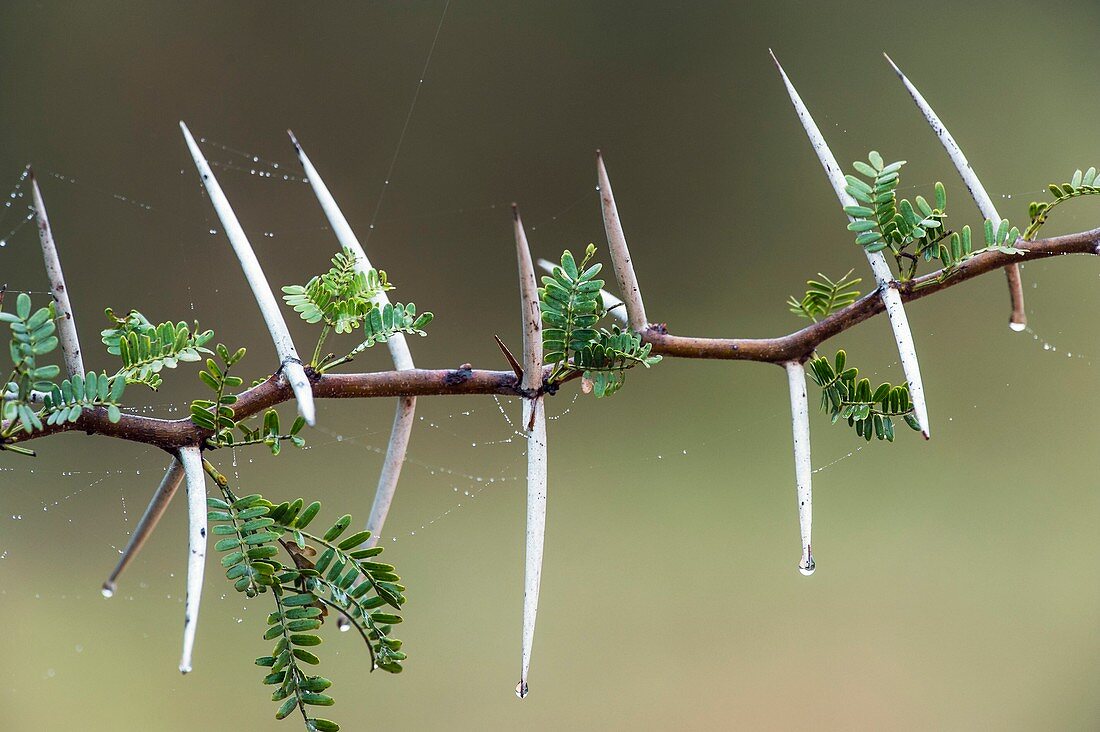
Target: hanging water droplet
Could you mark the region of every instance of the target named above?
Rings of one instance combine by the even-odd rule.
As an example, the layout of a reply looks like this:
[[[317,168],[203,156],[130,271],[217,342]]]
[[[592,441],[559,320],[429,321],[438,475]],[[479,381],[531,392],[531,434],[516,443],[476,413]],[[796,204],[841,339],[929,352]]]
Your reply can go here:
[[[811,548],[807,546],[804,551],[802,559],[799,563],[798,567],[801,574],[805,576],[810,576],[816,571],[816,564],[813,557]]]
[[[517,685],[515,689],[516,696],[521,699],[524,699],[529,693],[529,688],[525,681],[520,681]]]
[[[1023,323],[1010,322],[1009,325],[1010,329],[1015,332],[1021,332],[1025,330],[1027,326]]]
[[[109,598],[113,597],[114,593],[113,588],[107,585],[104,585],[101,590],[101,593],[104,598]]]

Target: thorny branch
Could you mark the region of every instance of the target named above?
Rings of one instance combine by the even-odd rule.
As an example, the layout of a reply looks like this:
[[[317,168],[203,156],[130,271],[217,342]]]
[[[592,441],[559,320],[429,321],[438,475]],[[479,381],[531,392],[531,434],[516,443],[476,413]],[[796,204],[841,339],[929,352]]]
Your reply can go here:
[[[804,361],[823,343],[884,311],[882,300],[872,291],[847,307],[800,330],[775,338],[713,338],[681,336],[669,332],[666,326],[650,324],[640,331],[644,341],[653,344],[653,353],[682,358],[742,360],[779,364],[790,361]],[[365,398],[378,397],[493,394],[516,396],[530,396],[521,388],[514,372],[475,369],[463,367],[457,369],[388,371],[353,374],[308,374],[316,398]],[[946,276],[942,269],[905,283],[893,283],[905,302],[926,297],[1010,264],[1073,254],[1100,255],[1100,227],[1078,233],[1014,244],[1026,253],[1013,256],[989,251],[961,263]],[[189,419],[167,420],[127,414],[117,423],[110,423],[104,408],[86,412],[74,423],[50,426],[30,434],[16,433],[11,442],[25,442],[65,431],[79,431],[152,445],[173,452],[183,445],[201,444],[211,433],[193,424]],[[247,418],[294,397],[282,373],[276,373],[263,383],[241,394],[234,408],[237,419]],[[550,394],[543,386],[537,393]]]

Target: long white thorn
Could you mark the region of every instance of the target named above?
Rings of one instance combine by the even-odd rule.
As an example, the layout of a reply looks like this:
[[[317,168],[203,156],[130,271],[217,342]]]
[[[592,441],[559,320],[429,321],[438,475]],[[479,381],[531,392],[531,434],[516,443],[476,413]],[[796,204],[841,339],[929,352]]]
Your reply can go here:
[[[545,411],[543,397],[535,399],[524,399],[522,414],[527,440],[527,501],[522,644],[521,678],[515,692],[520,699],[525,698],[529,692],[528,679],[538,606],[544,548],[547,493],[547,452]]]
[[[542,395],[523,399],[522,424],[527,441],[527,499],[521,677],[515,692],[520,699],[525,698],[529,692],[528,679],[538,606],[544,548],[547,492],[547,452],[545,412]],[[543,350],[541,327],[541,313],[535,276],[526,235],[517,208],[513,206],[514,230],[520,287],[523,334],[523,369],[522,388],[536,395],[542,384]]]
[[[628,319],[625,306],[622,300],[604,289],[600,289],[600,294],[603,308],[614,318],[624,326],[628,326]],[[536,262],[541,268],[550,273],[558,266],[548,260],[539,258]]]
[[[983,217],[994,222],[994,226],[998,225],[1001,218],[991,198],[954,138],[926,99],[887,54],[882,54],[900,79],[949,156]],[[1006,265],[1006,274],[1009,284],[1012,303],[1012,312],[1010,318],[1010,326],[1013,331],[1020,332],[1026,328],[1026,313],[1024,307],[1022,284],[1018,264]]]
[[[370,515],[366,527],[372,533],[367,546],[377,545],[396,490],[414,422],[416,399],[412,397],[398,398],[393,427]],[[292,131],[287,130],[305,174],[340,245],[352,250],[356,257],[355,266],[362,273],[372,268],[370,261],[337,203]],[[405,335],[398,332],[386,342],[396,370],[409,370],[415,367]],[[387,294],[381,290],[373,300],[378,307],[382,307],[389,302]]]
[[[179,670],[185,675],[192,670],[192,657],[199,613],[204,574],[207,538],[207,515],[205,473],[202,463],[201,453],[198,446],[191,445],[180,448],[178,456],[185,472],[189,523],[188,534],[188,554],[184,633],[183,645]]]
[[[626,304],[628,324],[631,330],[638,332],[645,331],[648,323],[640,290],[632,262],[611,186],[601,153],[597,150],[598,189],[600,193],[604,225],[613,267],[622,297]]]
[[[911,331],[899,292],[894,286],[893,276],[882,252],[871,253],[864,250],[870,265],[895,338],[903,371],[908,382],[916,417],[925,440],[931,437],[922,380]],[[847,192],[844,176],[835,158],[805,105],[774,54],[769,50],[783,80],[797,114],[836,194],[843,207],[856,205],[856,201]]]
[[[185,123],[181,121],[180,126],[199,173],[216,213],[239,260],[245,276],[251,288],[274,344],[283,372],[295,395],[300,415],[312,426],[315,422],[315,408],[311,386],[295,347],[276,298],[264,274],[252,247],[229,202],[197,144]]]
[[[787,373],[790,397],[799,520],[802,545],[802,557],[798,566],[803,575],[811,575],[816,569],[811,547],[812,515],[812,482],[811,449],[809,433],[809,415],[805,373],[803,363],[792,361],[784,364]]]
[[[74,317],[58,253],[42,195],[35,176],[32,171],[30,175],[33,201],[46,272],[50,283],[51,293],[56,303],[57,310],[56,314],[57,332],[68,377],[85,375],[83,360]]]
[[[118,577],[141,550],[161,519],[184,478],[184,467],[178,460],[173,459],[168,467],[145,512],[139,521],[119,559],[118,563],[103,585],[102,592],[105,597],[111,597],[115,593]]]

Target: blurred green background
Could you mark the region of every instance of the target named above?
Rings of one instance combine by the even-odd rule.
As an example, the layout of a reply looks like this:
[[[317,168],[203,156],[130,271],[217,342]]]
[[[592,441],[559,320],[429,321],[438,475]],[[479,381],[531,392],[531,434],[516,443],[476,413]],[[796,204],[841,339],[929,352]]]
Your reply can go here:
[[[929,396],[934,440],[870,445],[814,416],[816,576],[801,577],[785,376],[774,366],[669,360],[604,403],[563,393],[550,403],[551,481],[546,561],[529,699],[517,701],[524,521],[523,452],[499,408],[516,417],[518,402],[485,398],[425,399],[384,544],[411,589],[401,633],[410,656],[403,676],[370,676],[357,638],[333,633],[322,650],[344,729],[1095,729],[1100,727],[1100,576],[1094,531],[1098,514],[1095,381],[1100,363],[1098,262],[1079,257],[1024,266],[1031,332],[1010,333],[1004,277],[995,274],[909,306]],[[879,54],[886,49],[937,107],[1006,216],[1019,223],[1047,183],[1097,161],[1096,3],[806,3],[451,3],[367,249],[407,298],[438,314],[429,338],[412,343],[418,365],[504,367],[491,335],[518,346],[518,304],[508,202],[520,201],[537,256],[602,240],[592,151],[604,149],[650,315],[681,334],[769,336],[800,327],[783,303],[813,273],[869,275],[766,53],[773,46],[843,162],[875,150],[906,160],[905,196],[948,184],[955,227],[979,221],[946,157]],[[304,282],[337,247],[299,173],[283,130],[293,127],[362,238],[367,233],[444,5],[440,3],[25,3],[6,3],[0,28],[0,186],[7,195],[27,161],[37,166],[91,367],[108,367],[95,343],[105,305],[215,327],[219,341],[249,347],[249,375],[269,373],[273,350],[178,134],[179,118],[200,136],[273,284]],[[164,468],[165,455],[126,443],[66,435],[39,443],[40,458],[0,460],[0,608],[0,726],[4,729],[296,729],[297,721],[277,724],[252,658],[263,653],[264,601],[244,605],[210,562],[193,675],[178,675],[186,532],[179,501],[108,602],[98,591]],[[244,492],[313,497],[366,519],[390,425],[393,402],[323,402],[311,449],[273,459],[259,452],[217,456]],[[18,193],[1,224],[0,280],[16,290],[46,290],[33,225],[18,226],[28,199]],[[879,317],[829,344],[877,379],[902,379],[886,321]],[[179,418],[201,389],[193,367],[169,374],[162,392],[141,397],[145,413]],[[1059,210],[1050,232],[1095,227],[1100,207],[1079,202]],[[388,354],[375,348],[362,368],[388,369]],[[301,346],[311,329],[291,323]]]

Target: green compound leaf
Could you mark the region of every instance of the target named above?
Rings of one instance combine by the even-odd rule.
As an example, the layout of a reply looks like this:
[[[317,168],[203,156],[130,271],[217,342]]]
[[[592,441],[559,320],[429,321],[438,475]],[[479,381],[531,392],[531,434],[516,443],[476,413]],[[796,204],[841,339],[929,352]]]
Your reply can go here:
[[[1060,184],[1050,184],[1048,188],[1053,200],[1046,202],[1032,202],[1029,206],[1030,223],[1023,235],[1024,240],[1029,241],[1034,240],[1042,226],[1046,223],[1051,211],[1060,204],[1075,198],[1100,194],[1100,178],[1096,167],[1089,167],[1087,171],[1076,170],[1068,182]]]
[[[915,431],[920,429],[915,416],[907,385],[893,385],[885,382],[872,390],[869,379],[859,377],[857,369],[846,365],[846,353],[839,349],[833,361],[823,356],[812,358],[808,363],[810,377],[822,388],[821,409],[830,414],[833,424],[842,419],[860,436],[869,441],[873,438],[890,442],[894,441],[894,420],[900,417]]]
[[[609,396],[619,390],[625,382],[625,371],[638,365],[649,367],[661,361],[661,356],[650,355],[651,344],[642,344],[640,335],[614,327],[610,330],[596,327],[607,314],[602,304],[600,291],[605,281],[596,278],[602,267],[600,263],[590,264],[596,252],[595,245],[589,244],[579,265],[569,250],[563,252],[559,266],[553,269],[550,276],[543,276],[539,294],[543,326],[544,363],[553,367],[547,383],[558,384],[579,373],[590,383],[597,397]]]
[[[843,209],[852,219],[847,228],[856,234],[855,242],[871,253],[888,250],[894,255],[902,282],[916,276],[917,265],[922,257],[927,262],[938,255],[941,242],[950,234],[943,227],[946,204],[946,191],[942,183],[936,182],[934,189],[935,207],[920,195],[912,201],[897,198],[896,193],[900,180],[900,171],[906,161],[884,164],[880,154],[874,151],[868,154],[869,164],[858,160],[853,166],[857,175],[845,175],[846,191],[860,203]]]
[[[368,531],[355,532],[340,540],[352,521],[351,515],[342,515],[322,537],[305,530],[321,510],[320,502],[305,503],[301,498],[275,505],[258,493],[237,498],[231,491],[227,479],[208,462],[203,465],[222,490],[222,498],[207,498],[212,533],[219,538],[214,547],[221,554],[228,581],[249,598],[264,594],[272,598],[276,607],[267,617],[263,638],[273,644],[269,653],[253,661],[265,671],[261,683],[274,689],[270,696],[277,704],[276,719],[285,719],[299,710],[308,730],[340,730],[337,722],[309,715],[307,708],[334,705],[335,699],[327,693],[333,681],[309,669],[324,662],[315,651],[323,644],[322,629],[335,612],[359,632],[371,656],[371,667],[398,674],[406,657],[400,640],[390,636],[390,627],[401,622],[402,617],[381,607],[399,608],[406,601],[393,565],[370,560],[382,552],[382,547],[356,548],[371,537]]]
[[[105,312],[113,327],[101,330],[101,339],[110,354],[119,356],[123,364],[116,375],[122,375],[127,383],[143,384],[156,391],[162,383],[160,372],[166,368],[176,368],[180,362],[192,362],[201,360],[201,355],[211,353],[205,346],[213,337],[213,330],[200,331],[197,322],[190,326],[182,321],[177,323],[167,322],[154,325],[138,311],[132,310],[124,317],[119,319],[109,307]]]
[[[422,336],[427,335],[423,329],[434,317],[430,311],[417,315],[415,304],[389,303],[380,304],[377,300],[379,295],[394,288],[383,271],[371,269],[360,272],[356,266],[356,256],[350,249],[345,248],[333,256],[330,271],[312,278],[306,285],[288,285],[283,287],[284,299],[306,322],[324,324],[310,365],[320,373],[352,360],[365,349],[389,340],[399,333]],[[351,333],[362,328],[364,339],[344,356],[322,355],[322,348],[330,329],[341,335]]]
[[[862,280],[851,276],[854,270],[850,270],[836,281],[821,273],[818,273],[819,280],[807,280],[807,291],[800,301],[791,295],[787,303],[791,312],[814,321],[827,316],[855,302],[861,294],[856,288]]]

